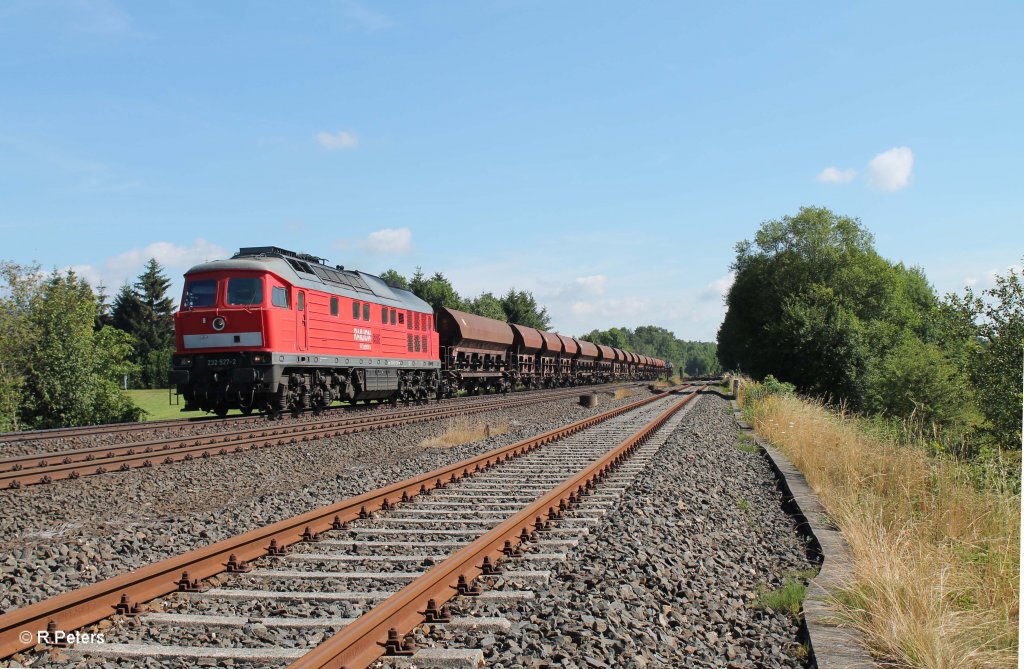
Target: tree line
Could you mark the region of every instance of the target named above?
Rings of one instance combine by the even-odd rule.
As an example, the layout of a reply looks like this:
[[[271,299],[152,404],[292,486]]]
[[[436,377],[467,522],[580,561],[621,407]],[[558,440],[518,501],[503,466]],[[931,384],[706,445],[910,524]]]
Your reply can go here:
[[[461,297],[441,271],[428,277],[419,266],[410,280],[392,268],[380,275],[388,285],[410,291],[431,305],[435,310],[444,307],[546,331],[550,326],[550,317],[546,308],[538,304],[531,292],[511,289],[499,297],[490,292],[484,292],[474,298]],[[718,373],[721,369],[716,356],[716,347],[714,343],[677,340],[672,332],[658,326],[642,326],[632,330],[617,327],[602,331],[597,329],[581,337],[586,340],[666,360],[672,361],[676,368],[692,376]]]
[[[473,298],[467,298],[459,295],[450,282],[440,271],[428,277],[419,266],[410,280],[392,268],[379,275],[389,286],[410,291],[429,304],[435,311],[444,307],[547,331],[550,323],[550,317],[546,308],[538,305],[532,293],[528,291],[518,291],[512,288],[499,298],[490,292],[485,292]]]
[[[937,446],[969,458],[986,449],[1021,449],[1022,357],[1024,350],[1024,293],[1020,274],[1012,269],[997,277],[994,288],[938,296],[921,269],[886,260],[876,251],[871,233],[856,219],[839,215],[825,208],[804,207],[795,215],[764,222],[752,240],[738,242],[733,267],[737,277],[726,298],[727,312],[718,334],[718,358],[725,369],[741,371],[760,379],[770,375],[795,385],[802,392],[823,397],[858,412],[902,420],[917,426],[920,433],[932,435]]]
[[[607,330],[594,330],[582,337],[589,341],[669,361],[673,364],[677,372],[693,376],[715,375],[721,372],[721,367],[717,359],[715,343],[681,340],[675,337],[674,333],[664,328],[656,326],[641,326],[632,331],[627,328],[611,328]]]

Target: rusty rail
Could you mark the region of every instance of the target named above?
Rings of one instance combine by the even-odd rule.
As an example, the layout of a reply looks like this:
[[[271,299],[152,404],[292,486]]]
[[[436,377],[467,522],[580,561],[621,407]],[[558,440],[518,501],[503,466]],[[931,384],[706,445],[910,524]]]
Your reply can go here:
[[[222,418],[212,416],[201,416],[126,423],[113,423],[65,428],[57,428],[0,433],[0,446],[31,441],[42,441],[58,439],[84,437],[107,434],[114,434],[136,430],[156,430],[195,425],[211,425],[249,420],[256,420],[262,417],[257,415],[242,415]]]
[[[23,455],[0,459],[0,488],[14,488],[88,476],[172,463],[300,442],[376,429],[501,408],[528,405],[579,392],[574,390],[559,390],[554,394],[515,396],[496,401],[477,404],[436,405],[381,414],[351,416],[318,422],[275,426],[197,436],[175,437],[151,441],[92,447],[59,452]]]
[[[36,632],[46,631],[49,623],[59,630],[70,631],[113,615],[119,604],[136,605],[177,590],[198,587],[201,580],[234,568],[243,568],[246,562],[270,554],[276,554],[290,546],[325,530],[339,528],[346,522],[461,479],[561,438],[665,397],[671,390],[605,412],[427,473],[317,509],[175,557],[0,615],[0,659],[35,645]],[[28,643],[18,636],[27,632]]]
[[[510,549],[514,551],[524,536],[531,536],[534,528],[547,521],[560,519],[560,508],[570,507],[629,456],[675,413],[697,396],[697,391],[667,409],[640,430],[570,479],[564,482],[418,578],[346,627],[322,644],[291,664],[288,669],[317,669],[332,668],[359,669],[367,666],[383,654],[388,640],[400,639],[424,621],[424,611],[435,610],[457,594],[460,580],[470,583],[484,572],[484,560],[496,564]]]

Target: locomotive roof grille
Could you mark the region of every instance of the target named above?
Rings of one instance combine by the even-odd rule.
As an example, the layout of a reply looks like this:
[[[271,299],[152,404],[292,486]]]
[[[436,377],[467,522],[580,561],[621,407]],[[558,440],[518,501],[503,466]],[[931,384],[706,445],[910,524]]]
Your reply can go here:
[[[326,264],[326,259],[310,254],[298,253],[274,246],[264,246],[262,247],[243,247],[232,257],[235,258],[250,256],[280,256],[289,260],[293,258],[310,263],[323,265]],[[312,272],[308,270],[301,270],[312,274]]]
[[[335,285],[354,290],[361,293],[395,299],[399,299],[383,281],[377,280],[372,287],[358,272],[345,271],[343,267],[332,268],[326,265],[327,260],[310,254],[298,253],[274,246],[263,246],[261,247],[242,247],[232,258],[239,258],[257,256],[273,256],[282,258],[297,272],[320,281],[322,283]]]

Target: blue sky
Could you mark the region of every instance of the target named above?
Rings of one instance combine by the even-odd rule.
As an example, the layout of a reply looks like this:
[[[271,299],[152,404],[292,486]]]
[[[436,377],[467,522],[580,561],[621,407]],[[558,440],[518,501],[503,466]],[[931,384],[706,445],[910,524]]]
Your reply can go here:
[[[443,271],[463,294],[528,288],[550,310],[554,327],[571,334],[613,326],[662,325],[683,338],[712,340],[723,315],[734,243],[752,236],[760,223],[817,204],[863,220],[884,256],[922,267],[940,292],[986,283],[1024,256],[1024,204],[1021,193],[1024,103],[1021,3],[742,3],[476,2],[154,3],[6,0],[0,14],[0,258],[78,271],[115,289],[154,254],[177,279],[189,265],[251,245],[273,244],[321,255],[352,268]]]

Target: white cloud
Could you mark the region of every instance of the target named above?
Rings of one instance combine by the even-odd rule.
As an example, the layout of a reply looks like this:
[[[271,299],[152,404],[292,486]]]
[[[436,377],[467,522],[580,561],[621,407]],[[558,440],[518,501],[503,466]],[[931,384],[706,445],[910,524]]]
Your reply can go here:
[[[184,246],[165,241],[155,242],[144,247],[130,250],[104,260],[99,265],[85,264],[74,265],[69,268],[95,286],[102,284],[108,287],[108,292],[115,292],[125,281],[132,281],[143,271],[145,263],[151,258],[155,258],[164,268],[167,276],[175,282],[184,271],[195,265],[208,260],[223,259],[230,255],[227,250],[202,238],[198,238],[189,246]]]
[[[370,9],[364,5],[354,0],[343,0],[341,7],[342,13],[349,24],[359,28],[368,33],[374,33],[394,26],[393,21],[384,14]]]
[[[592,295],[601,295],[605,293],[606,286],[608,277],[606,275],[598,274],[596,275],[585,276],[575,278],[575,283],[584,293]]]
[[[613,319],[613,323],[620,325],[632,318],[646,314],[648,310],[648,302],[636,297],[628,296],[621,298],[603,299],[599,301],[589,301],[583,300],[572,302],[569,306],[570,313],[577,317],[597,316],[606,319]]]
[[[76,0],[71,3],[66,3],[66,14],[71,20],[69,27],[74,31],[102,36],[147,38],[152,37],[147,33],[140,32],[136,29],[130,16],[111,0]]]
[[[841,169],[836,167],[830,166],[821,171],[816,177],[817,181],[825,183],[849,183],[855,178],[857,174],[856,170],[850,169]]]
[[[721,300],[728,292],[735,280],[735,271],[725,275],[712,282],[708,283],[699,295],[699,301],[714,301]]]
[[[348,131],[339,131],[334,133],[328,132],[322,132],[318,133],[314,136],[316,141],[326,150],[346,150],[355,148],[358,144],[358,138],[352,133]]]
[[[971,288],[976,291],[981,291],[993,288],[997,285],[997,278],[1006,276],[1011,273],[1024,274],[1024,266],[1018,265],[1011,265],[1004,268],[998,269],[990,269],[982,273],[982,276],[969,276],[962,281],[964,285]]]
[[[169,268],[179,268],[186,269],[194,265],[209,260],[222,259],[230,255],[225,249],[202,238],[198,238],[189,246],[183,246],[164,241],[152,243],[143,248],[130,250],[112,258],[107,261],[107,266],[114,268],[120,268],[126,271],[138,271],[150,258],[154,258],[162,265]]]
[[[366,240],[363,240],[360,244],[364,250],[373,253],[403,255],[407,254],[411,251],[412,243],[412,234],[410,228],[404,227],[395,229],[391,228],[382,229],[369,234]]]
[[[99,269],[89,264],[80,264],[70,266],[64,269],[71,271],[78,276],[82,278],[91,285],[95,287],[106,283]]]
[[[885,191],[894,191],[902,189],[909,185],[914,161],[913,151],[908,147],[895,147],[877,155],[869,162],[868,169],[869,176],[868,183],[871,187]]]

